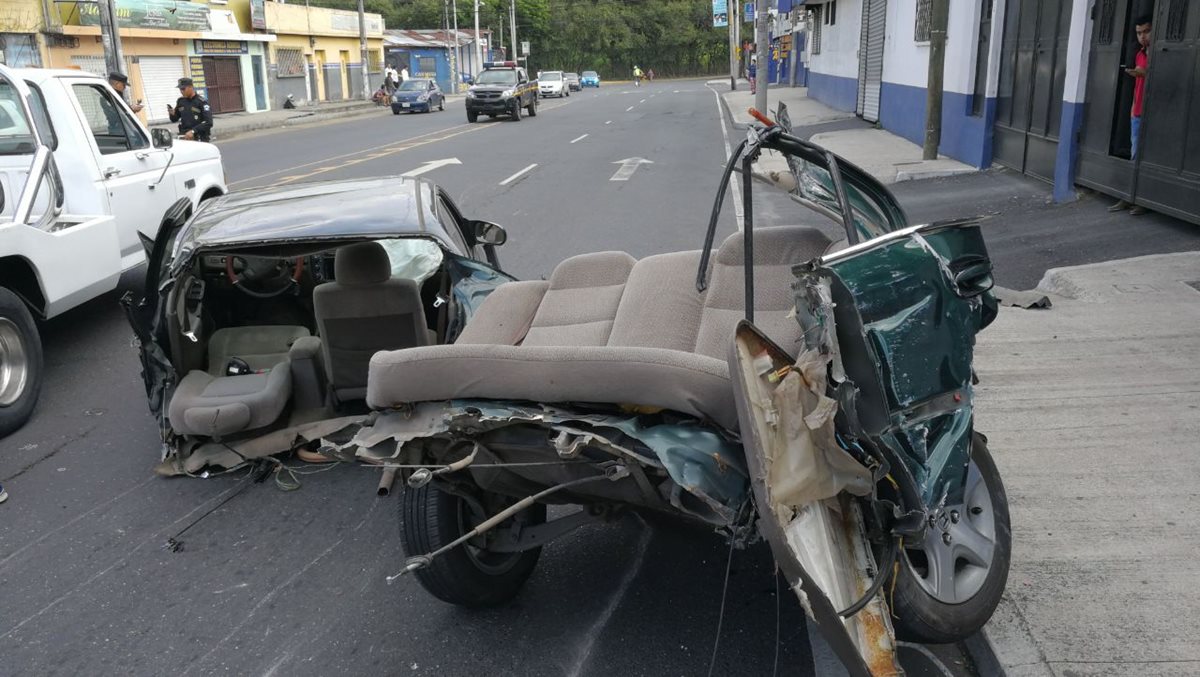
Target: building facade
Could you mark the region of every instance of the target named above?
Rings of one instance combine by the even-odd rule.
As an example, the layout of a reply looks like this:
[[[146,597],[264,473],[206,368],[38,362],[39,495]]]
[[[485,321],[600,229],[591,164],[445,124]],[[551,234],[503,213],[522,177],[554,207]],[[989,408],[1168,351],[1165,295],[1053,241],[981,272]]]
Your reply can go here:
[[[453,71],[458,70],[460,83],[464,74],[473,77],[481,70],[481,65],[475,63],[475,37],[473,32],[433,30],[386,30],[385,35],[385,62],[398,70],[407,69],[411,78],[435,78],[443,91],[454,92]],[[481,54],[484,61],[491,60],[491,53],[488,48],[490,31],[480,30]]]
[[[313,7],[302,4],[287,4],[270,0],[251,0],[255,27],[276,38],[272,44],[268,78],[274,106],[281,106],[290,94],[295,103],[364,99],[362,72],[363,68],[359,38],[358,16],[356,12]],[[369,62],[366,66],[372,89],[382,80],[384,22],[380,15],[368,13],[366,19]]]
[[[954,0],[949,3],[940,153],[981,168],[999,164],[1051,183],[1056,200],[1072,200],[1080,184],[1200,224],[1200,123],[1200,70],[1195,67],[1200,55],[1200,3],[1186,0]],[[808,35],[804,53],[810,96],[836,108],[852,112],[918,144],[923,143],[929,50],[931,0],[809,0],[800,8],[807,13]],[[1130,119],[1134,81],[1121,68],[1133,64],[1137,48],[1133,25],[1140,16],[1153,22],[1140,153],[1131,154]]]

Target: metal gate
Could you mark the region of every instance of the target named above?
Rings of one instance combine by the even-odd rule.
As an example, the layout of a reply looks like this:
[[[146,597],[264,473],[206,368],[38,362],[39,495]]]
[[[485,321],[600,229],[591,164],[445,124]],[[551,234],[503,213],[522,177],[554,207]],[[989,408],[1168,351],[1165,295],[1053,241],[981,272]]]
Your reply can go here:
[[[859,65],[857,114],[867,121],[877,122],[879,118],[880,98],[883,71],[886,13],[886,0],[864,0],[863,17],[859,55]]]
[[[1087,102],[1081,135],[1077,183],[1195,223],[1200,223],[1200,125],[1195,122],[1200,116],[1200,5],[1190,0],[1097,0],[1086,93]],[[1139,157],[1131,158],[1130,118],[1134,80],[1123,73],[1120,66],[1133,64],[1137,48],[1133,22],[1141,16],[1153,16],[1148,75],[1146,82]]]
[[[139,58],[139,62],[144,100],[144,110],[150,123],[169,120],[167,105],[174,106],[180,94],[177,85],[180,78],[184,77],[184,60],[180,57],[150,57],[144,56]]]
[[[1071,0],[1010,0],[1007,8],[1002,46],[994,140],[994,158],[1000,164],[1047,181],[1053,181],[1062,109],[1071,7]]]
[[[238,57],[206,57],[202,58],[209,104],[213,113],[223,113],[236,112],[245,110],[242,92],[241,71]]]

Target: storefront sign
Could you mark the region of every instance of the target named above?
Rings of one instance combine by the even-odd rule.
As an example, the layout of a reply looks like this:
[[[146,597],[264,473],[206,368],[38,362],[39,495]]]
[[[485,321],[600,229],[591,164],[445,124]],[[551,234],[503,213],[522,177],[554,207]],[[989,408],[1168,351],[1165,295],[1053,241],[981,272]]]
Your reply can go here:
[[[267,25],[265,11],[265,0],[250,0],[251,24],[252,29],[261,30],[267,30]]]
[[[119,27],[162,29],[196,32],[206,32],[210,30],[209,9],[207,5],[192,2],[169,0],[115,0]],[[76,5],[81,25],[94,26],[100,25],[99,9],[95,3],[85,3],[81,2]]]
[[[227,55],[248,54],[248,47],[246,42],[242,42],[230,40],[195,40],[195,52],[199,54]]]
[[[728,26],[728,4],[727,0],[712,0],[712,5],[713,27],[719,28]]]
[[[189,76],[193,81],[194,88],[201,97],[207,99],[207,90],[203,60],[203,57],[193,56],[189,58]]]

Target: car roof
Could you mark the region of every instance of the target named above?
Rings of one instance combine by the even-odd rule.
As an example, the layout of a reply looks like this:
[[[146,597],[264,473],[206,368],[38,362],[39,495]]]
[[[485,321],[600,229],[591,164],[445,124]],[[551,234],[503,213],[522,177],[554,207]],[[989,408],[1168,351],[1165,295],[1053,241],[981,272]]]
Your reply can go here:
[[[437,238],[447,248],[459,254],[461,236],[450,236],[445,229],[458,227],[454,223],[443,224],[437,215],[436,202],[438,188],[432,181],[416,177],[391,176],[351,180],[299,183],[237,191],[208,201],[195,215],[185,236],[196,249],[278,242],[297,242],[359,237],[380,237],[422,235]]]

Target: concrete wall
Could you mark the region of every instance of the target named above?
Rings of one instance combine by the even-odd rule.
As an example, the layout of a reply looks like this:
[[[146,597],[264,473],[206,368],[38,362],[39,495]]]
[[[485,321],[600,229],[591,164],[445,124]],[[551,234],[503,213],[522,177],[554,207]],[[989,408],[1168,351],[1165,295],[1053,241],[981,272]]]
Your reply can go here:
[[[300,4],[282,4],[270,1],[265,3],[265,14],[268,28],[278,34],[291,34],[353,38],[356,45],[359,34],[357,12],[311,7]],[[366,26],[368,39],[382,40],[384,25],[381,14],[366,13]]]
[[[1091,38],[1094,22],[1088,9],[1089,0],[1073,0],[1069,31],[1063,103],[1054,182],[1054,199],[1060,203],[1076,200],[1075,183],[1078,166],[1079,144],[1079,132],[1083,122]]]
[[[837,0],[836,25],[821,25],[821,52],[817,54],[810,53],[808,67],[809,73],[808,78],[809,96],[840,110],[855,111],[857,102],[858,52],[860,39],[862,0]],[[823,24],[827,8],[823,8],[821,20]],[[813,31],[809,30],[809,39],[811,43]]]
[[[353,69],[355,79],[359,79],[357,66],[361,61],[358,36],[335,36],[309,35],[278,33],[276,41],[270,49],[269,85],[271,102],[274,107],[281,107],[289,92],[297,105],[314,100],[310,93],[315,82],[316,100],[341,100],[362,87],[360,82],[351,83],[347,73]],[[310,67],[317,58],[319,53],[324,53],[320,68],[308,68],[308,77],[278,77],[278,61],[277,52],[281,49],[300,49]],[[368,38],[368,50],[374,52],[380,64],[383,59],[383,37]],[[372,90],[378,85],[379,76],[372,74]],[[346,60],[342,61],[344,51],[347,55]],[[275,3],[267,3],[268,8]]]

